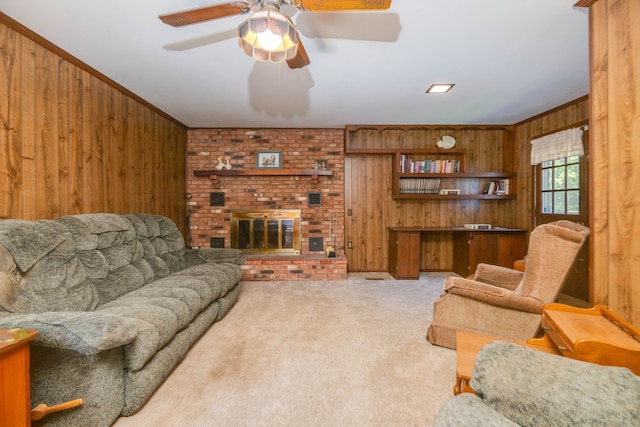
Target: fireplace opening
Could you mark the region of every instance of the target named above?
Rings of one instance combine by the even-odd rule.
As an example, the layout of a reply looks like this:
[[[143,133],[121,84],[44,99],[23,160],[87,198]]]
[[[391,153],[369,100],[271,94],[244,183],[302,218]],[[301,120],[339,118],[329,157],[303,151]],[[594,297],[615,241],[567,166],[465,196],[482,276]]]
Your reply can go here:
[[[230,226],[231,230],[231,247],[241,250],[246,253],[299,255],[301,248],[301,211],[292,209],[274,209],[272,210],[231,210]]]

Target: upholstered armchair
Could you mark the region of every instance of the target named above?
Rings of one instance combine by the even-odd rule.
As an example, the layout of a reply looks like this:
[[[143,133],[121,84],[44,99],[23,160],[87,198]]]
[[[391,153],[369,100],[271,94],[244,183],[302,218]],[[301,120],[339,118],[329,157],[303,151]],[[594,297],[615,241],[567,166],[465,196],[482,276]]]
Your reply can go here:
[[[539,329],[543,304],[555,302],[581,247],[585,243],[589,233],[589,228],[573,222],[563,220],[537,226],[532,232],[529,239],[526,268],[524,272],[508,268],[486,264],[479,264],[472,278],[449,277],[445,282],[444,293],[433,305],[433,320],[427,332],[427,340],[434,344],[454,349],[456,345],[455,330],[462,330],[497,336],[509,339],[524,340],[535,336]]]

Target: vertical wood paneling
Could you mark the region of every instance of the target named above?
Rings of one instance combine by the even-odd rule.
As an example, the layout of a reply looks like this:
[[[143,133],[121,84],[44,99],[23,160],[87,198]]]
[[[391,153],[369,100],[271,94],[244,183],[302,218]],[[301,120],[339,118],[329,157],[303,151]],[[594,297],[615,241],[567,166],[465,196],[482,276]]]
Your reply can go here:
[[[20,158],[18,141],[20,136],[15,133],[19,126],[20,116],[19,112],[21,96],[20,85],[20,69],[15,65],[21,62],[21,45],[17,40],[16,34],[5,27],[0,26],[0,46],[6,46],[6,49],[0,50],[0,82],[6,82],[4,90],[0,90],[0,141],[1,145],[0,164],[0,217],[9,216],[14,204],[20,205],[22,200],[14,200],[14,197],[18,197],[21,191]]]
[[[82,100],[83,92],[81,72],[77,67],[70,67],[68,77],[68,99],[69,105],[68,109],[69,119],[68,129],[69,147],[68,151],[69,159],[68,174],[69,196],[69,203],[60,211],[66,214],[76,214],[82,212],[83,200],[82,196],[83,180],[83,165],[84,161],[82,147]]]
[[[58,104],[57,129],[56,133],[58,141],[59,151],[59,161],[58,165],[59,181],[59,196],[60,200],[67,200],[71,201],[70,168],[70,158],[71,148],[70,143],[71,133],[70,126],[71,122],[70,111],[71,105],[69,79],[69,63],[63,60],[55,58],[59,60],[59,67],[57,76]],[[58,215],[66,215],[70,213],[71,203],[58,204]]]
[[[58,102],[59,96],[57,84],[58,72],[58,57],[48,50],[40,46],[36,46],[36,97],[35,104],[36,120],[35,124],[36,130],[36,217],[41,218],[51,218],[59,216],[60,212],[58,202],[60,196],[59,173],[58,118]]]
[[[20,125],[17,129],[20,136],[17,142],[21,145],[22,153],[22,174],[23,178],[21,192],[22,210],[12,210],[10,218],[20,218],[32,220],[38,218],[37,211],[36,176],[37,172],[36,163],[37,132],[36,119],[36,73],[36,42],[18,37],[23,39],[23,52],[21,74],[22,96],[20,106],[20,112],[14,110],[13,114],[21,115]]]
[[[598,1],[591,7],[590,14],[591,98],[590,140],[591,164],[590,171],[590,195],[592,202],[590,214],[590,226],[591,230],[590,241],[590,257],[591,261],[590,278],[592,285],[590,297],[594,303],[608,305],[608,266],[609,262],[608,219],[608,148],[609,144],[608,133],[608,120],[607,101],[608,97],[607,54],[607,1]]]
[[[164,214],[172,218],[184,233],[185,204],[184,200],[186,129],[89,68],[50,44],[41,41],[31,33],[4,15],[0,15],[0,218],[43,219],[69,214],[96,212],[144,212]]]
[[[640,234],[640,143],[640,35],[640,3],[634,0],[600,0],[593,5],[590,15],[592,20],[591,43],[594,61],[592,65],[593,87],[594,92],[604,89],[594,101],[593,112],[599,118],[593,144],[600,147],[598,154],[606,160],[606,164],[600,163],[594,174],[598,186],[595,190],[595,210],[608,214],[606,228],[598,229],[597,243],[607,241],[606,251],[597,247],[598,256],[605,256],[606,262],[597,263],[593,277],[606,283],[594,289],[596,301],[606,301],[609,307],[636,326],[640,326],[640,286],[637,281],[640,276],[640,243],[636,237]]]

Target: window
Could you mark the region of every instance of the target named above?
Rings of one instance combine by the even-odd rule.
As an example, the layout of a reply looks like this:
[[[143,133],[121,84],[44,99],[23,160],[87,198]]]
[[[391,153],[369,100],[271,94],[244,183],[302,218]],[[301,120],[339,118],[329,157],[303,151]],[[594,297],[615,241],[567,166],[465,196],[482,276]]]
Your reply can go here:
[[[545,161],[536,165],[535,204],[534,226],[562,219],[584,224],[588,224],[588,182],[587,178],[588,164],[588,144],[583,142],[588,140],[589,131],[587,127],[581,136],[584,148],[584,155],[579,155],[567,151],[567,157]]]
[[[581,183],[580,157],[576,156],[556,160],[543,162],[541,166],[541,183],[540,187],[541,195],[541,201],[540,208],[541,214],[567,215],[571,215],[575,216],[580,215]]]

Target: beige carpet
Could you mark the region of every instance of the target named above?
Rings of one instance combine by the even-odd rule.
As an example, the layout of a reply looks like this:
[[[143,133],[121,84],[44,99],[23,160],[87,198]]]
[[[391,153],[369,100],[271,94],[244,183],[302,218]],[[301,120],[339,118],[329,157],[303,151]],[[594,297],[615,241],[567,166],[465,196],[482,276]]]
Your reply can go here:
[[[345,281],[307,282],[243,282],[238,303],[222,321],[214,325],[194,346],[185,359],[137,414],[117,421],[115,427],[143,426],[429,426],[439,406],[451,396],[455,377],[455,351],[430,345],[424,337],[431,319],[433,302],[441,292],[444,274],[424,274],[418,281],[373,280],[354,276]]]

